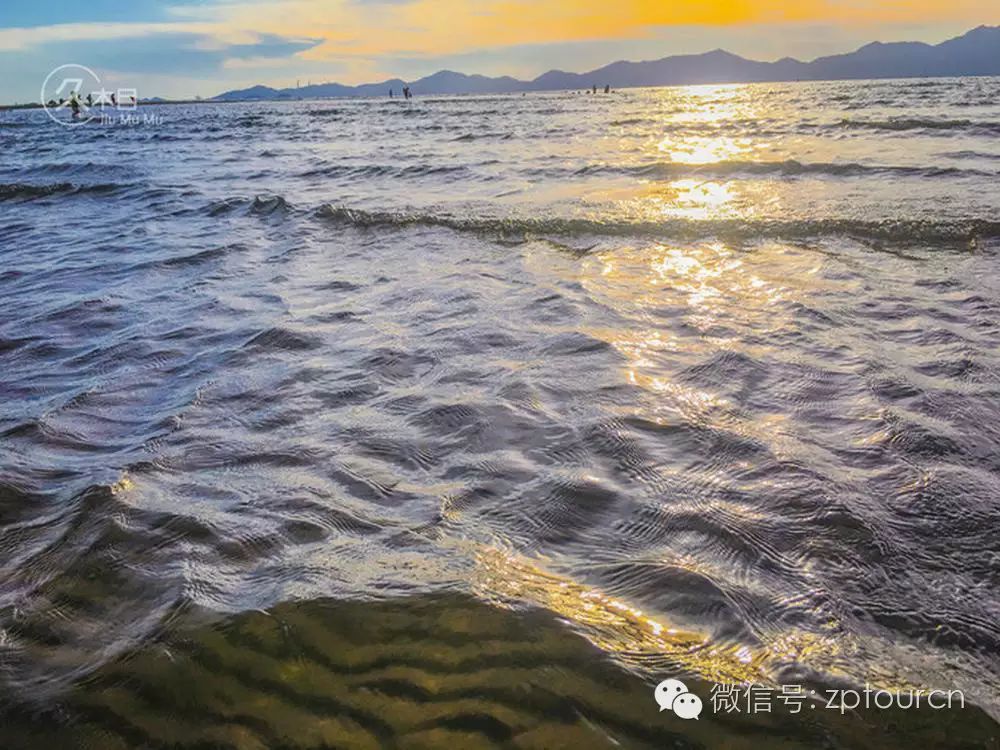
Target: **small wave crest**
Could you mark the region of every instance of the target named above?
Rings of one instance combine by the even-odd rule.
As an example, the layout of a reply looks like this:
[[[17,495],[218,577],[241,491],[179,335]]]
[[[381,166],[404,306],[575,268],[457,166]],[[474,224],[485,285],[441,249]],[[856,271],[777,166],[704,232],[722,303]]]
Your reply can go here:
[[[973,219],[962,221],[935,221],[901,220],[866,221],[843,219],[813,220],[702,220],[674,219],[652,222],[605,221],[577,218],[502,218],[477,217],[461,218],[450,215],[415,212],[380,212],[325,205],[315,213],[321,219],[363,228],[400,228],[414,226],[440,227],[456,231],[507,237],[571,237],[629,236],[693,240],[719,238],[737,241],[746,241],[762,238],[787,239],[810,239],[831,236],[841,236],[869,242],[890,241],[898,245],[948,245],[969,246],[983,240],[1000,239],[1000,221]]]
[[[234,197],[214,201],[196,211],[214,217],[228,215],[243,211],[250,215],[265,216],[286,214],[294,210],[293,206],[282,196],[276,195],[257,195],[252,198],[242,197]]]
[[[460,174],[468,172],[468,168],[464,165],[443,165],[415,164],[403,166],[378,164],[360,165],[342,165],[338,164],[316,167],[302,172],[300,177],[353,178],[389,177],[400,178],[412,178],[432,176],[442,176]]]
[[[729,160],[705,163],[665,162],[627,166],[607,165],[588,165],[574,171],[572,175],[579,176],[613,173],[630,174],[645,177],[666,178],[670,179],[693,175],[709,175],[721,177],[760,176],[793,177],[799,176],[834,177],[864,177],[886,175],[936,178],[951,177],[996,176],[995,173],[954,167],[883,165],[870,165],[853,162],[837,163],[812,163],[791,160],[777,161],[751,161]]]
[[[468,133],[452,138],[453,142],[469,142],[479,140],[509,140],[514,137],[514,133],[507,131],[501,131],[497,132]]]
[[[869,120],[845,118],[839,122],[839,127],[850,129],[860,129],[890,131],[930,130],[947,131],[967,131],[982,134],[1000,134],[1000,122],[990,121],[977,122],[965,119],[898,118],[892,118],[881,120]]]
[[[65,182],[59,183],[38,184],[20,183],[0,183],[0,201],[9,200],[29,200],[53,196],[59,194],[112,193],[125,186],[112,183],[81,185]]]

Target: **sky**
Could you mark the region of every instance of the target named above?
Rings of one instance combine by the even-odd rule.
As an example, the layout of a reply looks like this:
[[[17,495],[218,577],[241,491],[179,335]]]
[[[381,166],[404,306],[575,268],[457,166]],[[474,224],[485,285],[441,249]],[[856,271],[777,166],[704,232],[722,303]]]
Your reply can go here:
[[[552,68],[582,72],[619,59],[642,60],[722,48],[754,59],[773,60],[786,56],[804,59],[852,50],[873,40],[940,42],[981,24],[1000,24],[1000,2],[989,0],[251,0],[249,0],[0,0],[0,103],[37,101],[44,78],[57,66],[72,63],[89,66],[107,85],[135,87],[141,97],[205,97],[259,83],[279,87],[332,81],[354,84],[396,77],[412,80],[446,68],[464,72],[532,78]]]

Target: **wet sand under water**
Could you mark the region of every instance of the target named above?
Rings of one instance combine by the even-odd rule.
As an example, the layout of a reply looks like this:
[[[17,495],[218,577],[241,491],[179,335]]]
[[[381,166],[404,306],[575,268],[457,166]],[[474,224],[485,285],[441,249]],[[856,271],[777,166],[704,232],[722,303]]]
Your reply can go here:
[[[843,716],[819,703],[793,716],[776,700],[770,714],[712,716],[709,684],[688,679],[688,688],[705,698],[705,711],[697,722],[656,711],[651,684],[618,667],[586,640],[568,632],[554,616],[539,609],[511,610],[488,606],[468,597],[429,596],[382,602],[315,601],[285,604],[220,620],[203,611],[184,611],[158,639],[100,669],[46,711],[21,707],[4,713],[0,736],[3,748],[72,748],[110,750],[121,748],[429,748],[775,748],[853,748],[859,750],[998,747],[997,725],[978,709],[855,711]]]

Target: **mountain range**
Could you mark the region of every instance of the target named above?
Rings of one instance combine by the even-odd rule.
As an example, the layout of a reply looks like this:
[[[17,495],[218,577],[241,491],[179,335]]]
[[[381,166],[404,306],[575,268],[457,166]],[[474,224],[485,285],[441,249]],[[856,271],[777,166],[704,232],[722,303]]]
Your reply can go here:
[[[216,100],[263,100],[360,96],[385,96],[391,88],[398,94],[405,84],[416,94],[488,94],[551,90],[575,90],[609,86],[616,88],[696,84],[930,77],[984,76],[1000,75],[1000,27],[980,26],[959,37],[934,45],[916,42],[885,43],[872,42],[851,53],[822,57],[806,62],[787,57],[771,63],[747,59],[720,49],[702,54],[673,56],[642,62],[619,61],[585,73],[551,70],[530,81],[523,81],[508,76],[492,77],[465,74],[447,70],[410,82],[397,78],[374,83],[351,86],[335,83],[325,83],[293,88],[277,89],[262,85],[221,93]]]

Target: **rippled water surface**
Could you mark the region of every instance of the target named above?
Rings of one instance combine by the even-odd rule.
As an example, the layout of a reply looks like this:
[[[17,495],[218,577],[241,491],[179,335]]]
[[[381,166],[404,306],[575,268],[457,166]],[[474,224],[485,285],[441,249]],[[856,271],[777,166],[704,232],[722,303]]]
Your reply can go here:
[[[1000,682],[1000,79],[699,87],[579,94],[142,107],[155,123],[61,127],[40,111],[0,112],[0,691],[23,724],[6,737],[12,744],[61,725],[87,747],[211,744],[261,748],[292,741],[298,710],[355,723],[331,735],[385,744],[410,736],[427,744],[553,746],[556,734],[575,747],[714,742],[649,714],[603,707],[593,684],[606,679],[619,700],[667,673],[713,682],[873,684],[963,690],[975,708],[970,748],[996,742]],[[197,668],[227,680],[190,716],[156,685],[198,683]],[[329,661],[311,626],[349,643],[389,655]],[[803,748],[822,730],[848,748],[879,739],[840,725],[801,731]],[[300,654],[254,617],[305,628]],[[412,642],[411,672],[357,676],[384,667]],[[259,708],[225,730],[225,708],[243,700]],[[158,734],[157,710],[173,717],[175,735]],[[731,729],[733,736],[774,738],[760,727]],[[551,676],[581,673],[578,694]],[[488,669],[525,669],[490,682]],[[321,730],[296,741],[322,745]]]

